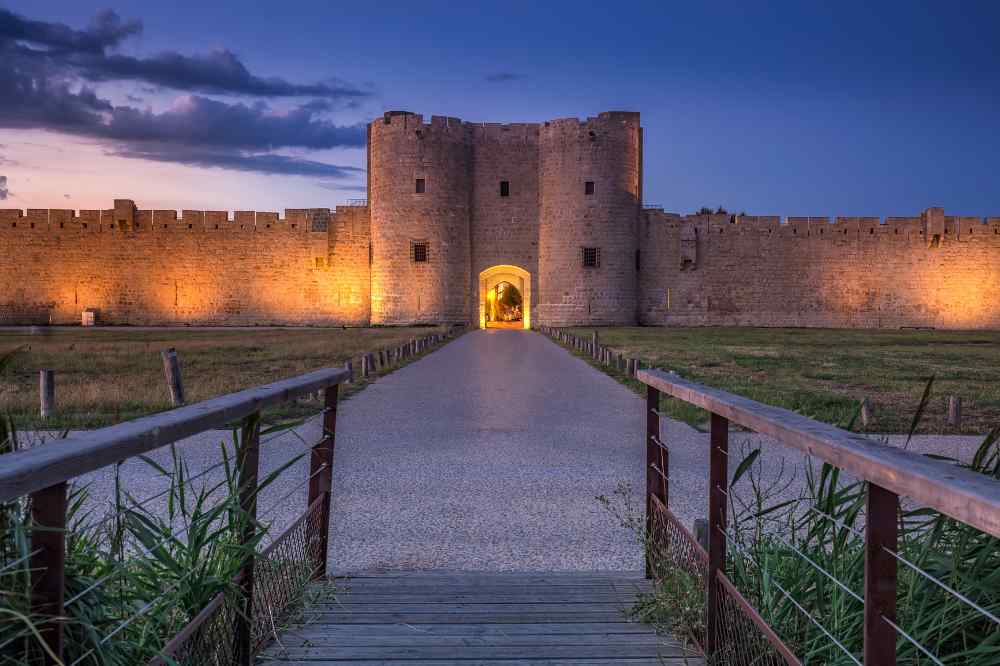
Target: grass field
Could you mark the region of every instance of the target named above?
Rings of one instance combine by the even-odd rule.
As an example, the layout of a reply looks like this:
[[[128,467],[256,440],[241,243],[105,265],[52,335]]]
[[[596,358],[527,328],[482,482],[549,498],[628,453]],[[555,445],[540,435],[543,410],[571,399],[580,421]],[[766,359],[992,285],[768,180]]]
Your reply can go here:
[[[893,331],[808,329],[709,328],[688,329],[631,327],[597,329],[602,343],[658,367],[677,371],[681,376],[763,402],[788,408],[825,422],[846,425],[865,396],[873,403],[874,418],[864,430],[875,432],[907,432],[929,376],[936,376],[933,396],[918,433],[955,433],[946,423],[948,394],[955,394],[963,398],[963,433],[984,433],[1000,423],[1000,332]],[[705,419],[704,413],[671,400],[668,411],[693,424]],[[576,328],[571,331],[579,336],[591,336],[593,328]]]
[[[343,365],[347,359],[355,359],[356,376],[361,376],[357,359],[363,352],[371,352],[445,329],[441,327],[408,328],[316,329],[166,329],[154,330],[119,328],[86,329],[74,328],[39,329],[37,335],[24,331],[0,331],[0,354],[20,348],[10,371],[0,377],[0,413],[11,413],[20,429],[38,427],[38,370],[55,369],[58,416],[46,423],[46,427],[94,427],[115,423],[169,408],[169,396],[159,351],[172,347],[178,350],[187,400],[194,402],[322,368]],[[319,404],[301,403],[280,411],[282,415],[294,416],[314,412]],[[360,381],[345,390],[348,394],[359,387]]]

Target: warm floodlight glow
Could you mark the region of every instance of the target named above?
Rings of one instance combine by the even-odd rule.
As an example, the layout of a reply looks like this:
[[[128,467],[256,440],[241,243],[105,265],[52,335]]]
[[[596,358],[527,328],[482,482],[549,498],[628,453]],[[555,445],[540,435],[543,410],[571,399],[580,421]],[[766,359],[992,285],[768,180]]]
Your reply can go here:
[[[522,327],[530,330],[531,294],[531,276],[529,272],[519,267],[511,265],[497,265],[480,272],[479,299],[479,328],[486,328],[487,323],[486,318],[487,309],[497,297],[497,287],[504,283],[508,283],[520,292],[522,299]]]

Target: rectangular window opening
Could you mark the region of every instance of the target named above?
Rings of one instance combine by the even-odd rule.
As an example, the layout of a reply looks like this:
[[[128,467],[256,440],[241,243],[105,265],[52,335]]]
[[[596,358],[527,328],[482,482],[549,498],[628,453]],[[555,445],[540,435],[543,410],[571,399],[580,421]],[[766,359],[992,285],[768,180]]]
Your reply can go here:
[[[414,242],[412,245],[412,259],[414,263],[424,263],[428,262],[428,243],[424,242]]]
[[[596,268],[600,266],[600,248],[592,247],[584,247],[582,250],[583,267]]]
[[[425,179],[421,178],[417,178],[415,182],[415,193],[420,194],[425,192]]]
[[[500,181],[500,197],[509,197],[510,193],[509,181]]]
[[[585,181],[585,195],[595,195],[595,181]]]

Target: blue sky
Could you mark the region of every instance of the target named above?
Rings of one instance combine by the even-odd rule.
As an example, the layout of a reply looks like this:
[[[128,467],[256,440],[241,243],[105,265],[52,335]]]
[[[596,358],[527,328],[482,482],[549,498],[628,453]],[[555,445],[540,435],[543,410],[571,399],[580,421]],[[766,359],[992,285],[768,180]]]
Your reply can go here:
[[[66,120],[62,108],[38,113],[31,98],[19,107],[0,92],[0,184],[1,207],[105,207],[113,196],[132,196],[143,207],[236,209],[328,206],[363,194],[364,153],[358,128],[387,108],[508,123],[594,115],[603,110],[639,110],[645,127],[645,199],[683,213],[707,204],[762,215],[908,215],[933,204],[964,215],[1000,215],[1000,112],[1000,2],[764,3],[469,3],[191,2],[0,2],[10,15],[0,19],[0,43],[21,59],[0,59],[0,85],[51,85],[95,113],[94,118]]]

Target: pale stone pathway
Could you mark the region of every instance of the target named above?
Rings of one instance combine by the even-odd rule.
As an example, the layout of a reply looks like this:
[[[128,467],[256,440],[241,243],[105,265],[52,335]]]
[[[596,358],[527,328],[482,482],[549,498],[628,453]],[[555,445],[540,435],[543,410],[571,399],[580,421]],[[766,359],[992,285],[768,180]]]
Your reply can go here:
[[[331,523],[331,572],[413,569],[458,569],[487,571],[638,570],[643,562],[634,536],[620,528],[594,497],[611,494],[621,482],[630,484],[639,508],[644,479],[644,400],[537,333],[512,330],[476,330],[381,379],[340,405],[334,473],[334,505]],[[671,447],[671,508],[688,525],[707,511],[707,436],[681,423],[664,420],[662,437]],[[299,516],[306,503],[306,460],[301,460],[261,494],[261,515],[279,528]],[[770,480],[781,467],[798,476],[785,495],[801,488],[803,456],[756,434],[733,432],[733,450],[763,445],[762,474]],[[318,418],[294,432],[264,442],[261,462],[264,475],[318,440]],[[220,463],[219,442],[231,438],[230,432],[213,431],[183,441],[176,447],[193,475]],[[138,499],[154,496],[166,486],[147,464],[134,458],[121,466],[122,485]],[[910,450],[970,458],[981,437],[915,437]],[[113,494],[113,468],[87,476],[97,517]],[[223,477],[218,467],[195,483],[215,484]],[[149,509],[165,512],[165,496],[148,502]],[[150,456],[164,464],[170,460],[168,449]]]

